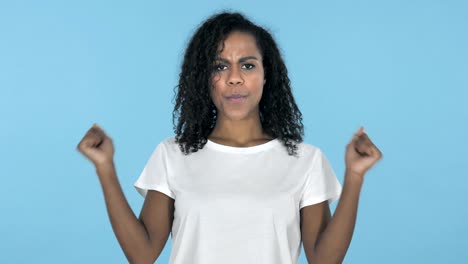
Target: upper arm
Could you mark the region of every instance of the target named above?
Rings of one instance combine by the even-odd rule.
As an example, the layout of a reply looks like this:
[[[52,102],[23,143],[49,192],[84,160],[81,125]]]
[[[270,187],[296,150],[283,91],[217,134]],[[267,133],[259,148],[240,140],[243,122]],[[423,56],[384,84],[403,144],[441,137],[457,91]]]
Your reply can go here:
[[[152,249],[156,259],[164,248],[171,230],[174,216],[174,200],[166,195],[158,191],[148,190],[140,214],[139,219],[145,228],[148,234]]]
[[[312,260],[315,253],[315,247],[321,234],[325,229],[329,222],[331,218],[331,214],[328,201],[325,201],[320,203],[303,207],[300,211],[300,219],[301,235],[304,249],[308,262],[312,264]]]

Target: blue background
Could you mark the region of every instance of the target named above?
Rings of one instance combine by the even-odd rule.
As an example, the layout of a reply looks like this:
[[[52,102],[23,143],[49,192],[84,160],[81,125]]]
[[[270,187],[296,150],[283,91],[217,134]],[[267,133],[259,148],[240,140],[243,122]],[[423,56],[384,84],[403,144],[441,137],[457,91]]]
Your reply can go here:
[[[93,123],[99,123],[113,139],[116,148],[115,161],[121,185],[134,211],[139,214],[144,199],[134,190],[133,184],[157,144],[165,138],[173,135],[171,118],[173,94],[185,45],[198,24],[214,12],[227,8],[243,12],[254,21],[270,29],[281,47],[290,73],[295,97],[303,114],[306,131],[305,142],[320,147],[329,159],[342,183],[344,174],[344,149],[353,134],[361,124],[385,156],[368,174],[362,191],[355,233],[344,263],[460,263],[468,259],[467,197],[468,175],[466,167],[468,140],[468,1],[310,1],[306,2],[230,1],[157,2],[153,1],[89,1],[0,1],[0,144],[1,174],[0,263],[127,263],[111,228],[99,183],[92,164],[76,151],[76,146]],[[171,246],[170,238],[157,263],[167,263]],[[299,263],[307,263],[302,252]]]

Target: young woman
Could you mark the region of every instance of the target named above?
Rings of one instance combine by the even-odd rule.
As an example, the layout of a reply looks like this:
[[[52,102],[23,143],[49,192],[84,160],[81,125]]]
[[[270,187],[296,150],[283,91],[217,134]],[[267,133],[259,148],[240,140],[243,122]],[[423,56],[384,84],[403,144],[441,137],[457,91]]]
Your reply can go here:
[[[111,138],[95,123],[78,145],[78,150],[93,162],[102,185],[107,209],[114,232],[130,263],[153,263],[158,257],[172,231],[172,248],[170,263],[182,264],[239,263],[297,263],[302,244],[309,263],[341,263],[349,246],[354,229],[359,197],[365,174],[383,155],[360,127],[346,147],[345,161],[346,167],[343,188],[339,183],[330,164],[319,148],[302,142],[303,133],[302,116],[292,95],[287,70],[274,40],[268,32],[237,13],[220,13],[211,17],[200,26],[188,44],[181,71],[173,117],[175,137],[167,138],[157,146],[135,184],[136,189],[146,198],[138,219],[131,210],[119,184],[113,162],[114,149]],[[328,203],[339,198],[339,202],[332,218]]]

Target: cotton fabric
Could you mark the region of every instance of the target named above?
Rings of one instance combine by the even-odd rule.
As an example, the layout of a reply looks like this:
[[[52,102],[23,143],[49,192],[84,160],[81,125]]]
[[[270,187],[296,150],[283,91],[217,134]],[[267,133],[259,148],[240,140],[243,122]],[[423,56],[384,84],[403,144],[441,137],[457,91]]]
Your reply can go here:
[[[298,143],[298,157],[288,155],[286,148],[278,138],[263,144],[250,147],[233,147],[219,144],[209,140],[203,148],[194,153],[184,155],[173,137],[163,140],[154,150],[134,185],[137,191],[145,198],[148,190],[159,191],[175,200],[174,218],[171,235],[172,239],[172,249],[169,264],[217,264],[221,263],[230,264],[249,263],[262,264],[296,264],[301,251],[300,208],[325,201],[330,203],[340,196],[342,188],[328,160],[319,148],[305,143]]]

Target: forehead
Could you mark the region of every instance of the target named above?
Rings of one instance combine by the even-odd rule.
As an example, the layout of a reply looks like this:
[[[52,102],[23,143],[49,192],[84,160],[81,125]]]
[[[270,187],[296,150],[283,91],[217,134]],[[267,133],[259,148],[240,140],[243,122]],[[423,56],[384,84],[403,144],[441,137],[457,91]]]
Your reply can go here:
[[[235,54],[250,55],[259,55],[261,54],[255,39],[253,35],[249,33],[235,31],[230,33],[226,39],[222,42],[218,50],[218,54],[222,56],[223,55],[231,55]]]

